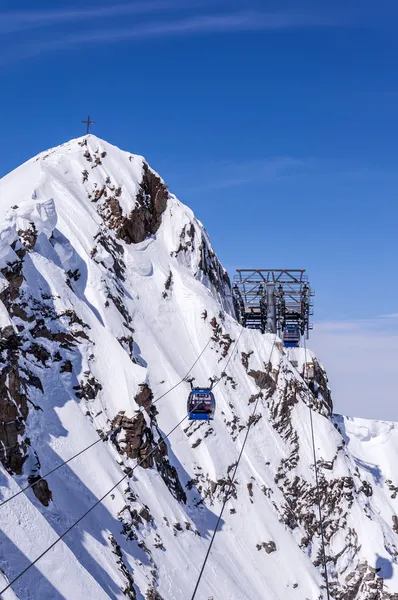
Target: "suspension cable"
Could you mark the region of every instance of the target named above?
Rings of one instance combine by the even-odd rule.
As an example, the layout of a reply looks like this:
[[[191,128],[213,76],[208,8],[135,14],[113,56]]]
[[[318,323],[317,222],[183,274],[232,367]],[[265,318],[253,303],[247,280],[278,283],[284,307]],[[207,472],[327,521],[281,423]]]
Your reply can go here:
[[[10,501],[29,489],[35,486],[62,467],[66,465],[73,460],[102,441],[107,441],[120,430],[120,427],[110,431],[104,438],[99,437],[98,439],[75,454],[65,461],[61,462],[57,466],[38,478],[37,480],[22,488],[16,493],[0,503],[0,508]],[[206,344],[184,377],[173,386],[151,403],[154,405],[184,382],[198,362],[211,342],[211,336]],[[132,419],[133,422],[141,414],[145,411],[145,407],[141,407],[137,413]]]
[[[225,495],[221,510],[216,523],[214,531],[203,562],[191,599],[194,600],[208,559],[211,551],[212,546],[214,541],[227,503],[231,496],[226,492]],[[235,479],[238,467],[243,454],[250,430],[253,423],[259,402],[261,396],[258,396],[252,413],[249,418],[246,432],[237,462],[231,479],[229,484],[229,488],[228,492],[230,492]],[[269,357],[268,364],[270,363],[276,340],[276,334],[275,334]],[[241,334],[244,328],[242,327]]]
[[[6,591],[55,546],[95,508],[128,477],[130,477],[135,470],[154,453],[159,446],[188,418],[190,413],[187,413],[169,433],[160,440],[146,456],[131,469],[109,490],[99,499],[65,531],[33,561],[12,580],[11,580],[5,588],[0,591],[0,596]],[[209,345],[211,340],[211,337],[185,376],[180,381],[158,398],[151,404],[154,404],[177,387],[186,379]],[[71,457],[69,460],[59,465],[49,473],[8,499],[0,505],[0,507],[7,502],[27,489],[32,487],[49,474],[71,461],[74,457]],[[233,352],[237,345],[242,334],[243,328],[236,342],[233,350],[228,358],[225,368],[226,369],[232,357]],[[247,437],[247,435],[243,446],[234,472],[233,479],[235,478],[237,467],[241,458]],[[101,438],[75,455],[75,457],[87,450],[103,439]],[[250,421],[248,428],[247,434],[251,425]],[[138,418],[138,414],[134,417]],[[113,433],[112,431],[107,437]]]
[[[309,406],[310,422],[314,464],[317,496],[317,500],[319,515],[319,521],[322,552],[322,557],[324,569],[327,596],[327,600],[330,600],[329,582],[328,577],[326,555],[325,545],[324,526],[323,517],[321,507],[321,497],[319,483],[317,459],[313,421],[312,409],[310,405]],[[307,354],[306,341],[304,337],[305,364],[304,362],[304,380],[312,395],[314,395],[308,384],[306,376],[307,364]]]
[[[70,526],[49,546],[33,561],[24,569],[11,581],[8,584],[5,588],[0,591],[0,596],[6,591],[43,557],[57,544],[76,526],[93,510],[113,491],[127,478],[131,477],[132,473],[156,451],[164,441],[165,437],[166,439],[189,417],[189,412],[173,427],[167,435],[162,438],[144,458],[133,467],[99,499],[82,515]]]

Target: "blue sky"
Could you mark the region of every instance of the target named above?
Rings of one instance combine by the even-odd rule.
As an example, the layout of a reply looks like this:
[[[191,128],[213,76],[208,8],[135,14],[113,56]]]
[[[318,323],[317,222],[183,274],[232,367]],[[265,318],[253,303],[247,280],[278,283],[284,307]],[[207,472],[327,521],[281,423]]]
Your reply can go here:
[[[397,201],[398,78],[396,64],[398,49],[398,6],[395,0],[329,1],[189,0],[83,1],[66,3],[46,0],[26,1],[2,1],[0,12],[0,133],[0,177],[39,151],[85,133],[80,122],[89,112],[96,122],[93,132],[118,146],[146,156],[152,166],[161,173],[181,200],[190,205],[209,231],[215,249],[231,274],[238,267],[275,267],[306,268],[316,291],[316,320],[321,323],[346,323],[350,332],[352,323],[372,323],[381,315],[397,313],[398,282]],[[383,327],[383,335],[396,338],[395,324]],[[319,334],[316,339],[321,357],[326,343]]]

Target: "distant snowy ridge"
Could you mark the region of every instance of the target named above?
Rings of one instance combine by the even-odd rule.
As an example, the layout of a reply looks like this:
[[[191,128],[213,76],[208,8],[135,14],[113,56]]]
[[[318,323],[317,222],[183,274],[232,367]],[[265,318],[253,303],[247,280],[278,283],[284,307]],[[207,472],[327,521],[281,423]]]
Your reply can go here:
[[[114,429],[115,435],[91,448],[28,491],[0,507],[0,585],[1,590],[141,460],[143,464],[62,540],[4,594],[4,599],[91,600],[128,597],[137,600],[185,600],[190,599],[249,424],[249,437],[197,596],[201,599],[264,600],[326,600],[308,406],[313,410],[330,588],[335,600],[398,600],[397,556],[398,508],[397,425],[332,416],[332,404],[325,371],[310,351],[306,359],[314,364],[314,378],[307,384],[302,378],[306,353],[301,349],[285,354],[278,339],[241,328],[234,318],[229,280],[213,249],[206,231],[189,208],[180,203],[142,157],[130,154],[90,135],[40,154],[0,180],[0,461],[0,502]],[[216,419],[209,424],[184,422],[168,439],[164,436],[185,416],[189,383],[182,383],[158,402],[152,403],[180,381],[195,363],[191,374],[198,386],[218,377]],[[250,420],[256,399],[260,405],[254,421]]]

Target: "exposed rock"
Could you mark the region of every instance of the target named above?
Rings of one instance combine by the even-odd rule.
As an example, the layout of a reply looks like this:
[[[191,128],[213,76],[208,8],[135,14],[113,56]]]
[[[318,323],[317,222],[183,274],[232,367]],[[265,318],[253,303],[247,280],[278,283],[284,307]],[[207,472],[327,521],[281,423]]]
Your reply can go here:
[[[58,331],[54,332],[48,329],[43,319],[37,319],[34,327],[29,331],[33,338],[42,338],[59,343],[61,347],[69,350],[73,349],[75,342],[75,337],[71,333],[64,331]]]
[[[184,225],[184,226],[180,234],[180,242],[179,246],[176,251],[172,253],[172,256],[178,257],[180,253],[184,254],[192,252],[193,248],[193,242],[195,238],[195,228],[192,222],[188,225]]]
[[[145,162],[143,168],[143,177],[140,188],[136,198],[136,205],[132,212],[127,216],[124,215],[116,194],[106,199],[100,212],[105,220],[111,228],[115,230],[118,237],[127,243],[138,243],[144,241],[148,236],[156,233],[161,223],[161,217],[167,206],[168,194],[167,187]]]
[[[146,593],[145,600],[164,600],[152,585],[147,591]]]
[[[262,549],[264,549],[268,555],[276,551],[277,549],[276,545],[274,541],[269,541],[271,542],[262,542],[261,544],[257,544],[256,546],[259,551]]]
[[[165,283],[165,290],[162,295],[165,300],[169,295],[170,290],[171,290],[173,278],[172,271],[170,271]]]
[[[28,228],[24,230],[19,230],[18,233],[19,236],[23,245],[27,251],[32,251],[35,246],[37,239],[37,231],[34,223],[30,223]]]
[[[24,279],[23,274],[23,263],[21,259],[12,263],[8,263],[7,267],[1,269],[1,272],[8,281],[8,287],[0,293],[0,298],[4,303],[9,310],[10,308],[10,304],[18,297],[19,291]]]
[[[33,476],[33,475],[28,478],[28,482],[30,485],[33,484],[32,489],[36,497],[44,506],[48,507],[50,502],[52,499],[52,493],[48,486],[47,481],[39,476]]]
[[[253,504],[253,500],[252,499],[254,494],[253,493],[253,483],[248,483],[247,486],[248,491],[250,499]]]
[[[136,600],[137,596],[134,587],[134,578],[126,564],[124,560],[122,551],[120,546],[112,535],[110,535],[109,539],[113,549],[112,552],[116,555],[119,568],[126,580],[126,586],[123,590],[124,595],[128,597],[131,600]]]
[[[138,459],[141,468],[151,468],[155,466],[173,496],[180,502],[186,503],[187,498],[180,482],[176,468],[169,463],[167,446],[157,425],[156,418],[156,408],[152,406],[153,394],[147,383],[140,385],[140,390],[135,398],[136,403],[144,409],[150,421],[149,427],[143,411],[138,413],[133,417],[128,417],[121,411],[112,422],[112,429],[120,431],[111,439],[121,454],[126,454],[129,458]]]
[[[27,351],[27,352],[31,354],[44,366],[46,366],[47,361],[51,358],[51,355],[45,347],[39,344],[36,343],[31,345]]]
[[[263,397],[263,393],[261,391],[260,393],[251,395],[248,401],[249,404],[251,404],[255,402],[259,399]]]
[[[133,362],[138,362],[135,356],[134,349],[134,340],[132,335],[127,335],[129,336],[123,336],[119,338],[118,339],[118,340],[120,344],[125,350],[128,354]]]
[[[221,350],[221,359],[226,357],[230,349],[230,348],[234,341],[228,333],[223,333],[223,329],[222,325],[218,323],[218,322],[215,316],[210,320],[210,324],[213,330],[212,340],[218,344]]]
[[[244,367],[247,372],[249,365],[249,361],[250,357],[253,353],[253,351],[251,351],[248,353],[246,353],[242,351],[241,354],[241,360]]]
[[[136,395],[135,400],[138,405],[145,408],[147,414],[151,414],[151,410],[153,398],[152,392],[148,385],[145,383],[140,385],[140,392]]]
[[[152,523],[155,521],[154,520],[147,505],[146,507],[146,505],[140,509],[139,514],[142,519],[148,523]]]
[[[91,251],[91,256],[97,263],[102,265],[107,270],[112,272],[117,280],[125,281],[126,277],[125,278],[126,265],[124,261],[124,249],[122,245],[116,241],[112,235],[105,229],[101,229],[94,238],[96,244]],[[99,257],[104,255],[101,251],[98,255],[98,250],[100,247],[105,251],[105,255],[111,258],[112,262],[111,267],[108,262],[105,264],[104,259]]]
[[[394,532],[398,534],[398,517],[395,515],[392,516],[393,528]]]
[[[200,256],[199,269],[209,280],[214,286],[216,290],[220,290],[225,287],[229,290],[231,290],[231,283],[228,274],[222,266],[213,250],[212,250],[208,241],[202,233],[201,243],[199,247],[200,251]]]
[[[325,371],[318,362],[316,358],[313,358],[314,372],[314,378],[309,381],[308,385],[312,392],[314,397],[312,405],[313,409],[330,417],[333,412],[333,405],[331,396],[331,392],[328,386],[328,379]]]
[[[193,264],[193,253],[195,246],[198,247],[200,254],[199,262],[195,266],[197,269],[196,277],[200,280],[203,276],[207,277],[211,284],[219,291],[223,290],[230,293],[231,287],[229,276],[222,266],[213,250],[205,233],[200,232],[200,238],[197,239],[194,222],[190,222],[184,226],[180,234],[180,240],[178,248],[171,255],[177,257],[183,265]]]
[[[372,568],[365,560],[356,566],[355,570],[350,572],[346,578],[346,584],[340,588],[333,580],[330,584],[331,591],[335,600],[355,600],[359,597],[369,600],[398,600],[398,593],[389,593],[384,586],[384,579],[378,576],[378,569]]]
[[[66,372],[67,373],[71,373],[73,369],[72,363],[70,360],[66,360],[61,366],[60,371],[62,373]]]
[[[11,473],[21,474],[26,455],[26,447],[24,443],[19,443],[19,438],[23,435],[25,428],[24,423],[28,414],[27,397],[22,393],[18,362],[18,354],[10,350],[8,353],[8,363],[1,369],[0,376],[0,459],[4,467]]]
[[[13,327],[10,325],[0,329],[0,351],[6,350],[8,351],[17,350],[21,344],[21,340],[20,336],[16,334]]]
[[[94,400],[99,392],[102,390],[102,386],[94,376],[90,373],[86,373],[84,379],[78,386],[74,386],[75,394],[77,398],[81,399],[90,400]]]
[[[258,370],[256,371],[252,370],[248,372],[248,375],[254,379],[256,385],[261,389],[268,389],[268,395],[272,395],[276,388],[276,384],[273,378],[270,373],[271,368],[269,365],[266,371],[262,371]]]

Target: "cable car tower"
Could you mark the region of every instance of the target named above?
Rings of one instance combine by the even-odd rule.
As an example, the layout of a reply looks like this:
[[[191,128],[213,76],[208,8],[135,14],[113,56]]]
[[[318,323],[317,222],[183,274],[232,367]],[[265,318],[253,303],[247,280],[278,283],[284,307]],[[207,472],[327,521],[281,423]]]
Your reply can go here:
[[[238,269],[234,278],[233,293],[233,298],[236,315],[239,322],[246,327],[260,330],[264,333],[277,333],[283,341],[285,347],[299,347],[302,336],[309,337],[309,332],[312,328],[309,317],[313,315],[313,303],[311,299],[314,295],[309,285],[305,270],[293,269]]]

